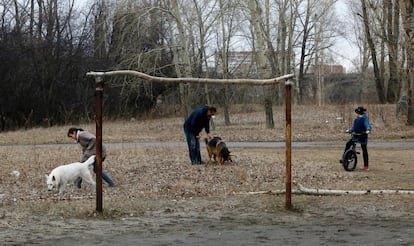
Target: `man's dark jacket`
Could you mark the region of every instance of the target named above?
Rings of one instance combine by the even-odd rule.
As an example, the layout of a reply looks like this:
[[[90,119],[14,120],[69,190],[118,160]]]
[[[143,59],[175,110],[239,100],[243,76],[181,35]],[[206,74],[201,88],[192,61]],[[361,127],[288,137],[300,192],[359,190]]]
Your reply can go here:
[[[211,117],[207,115],[207,112],[209,108],[210,107],[206,105],[193,111],[187,119],[184,124],[184,128],[188,130],[193,134],[197,136],[203,129],[204,127],[206,134],[210,133],[209,124],[210,118]]]

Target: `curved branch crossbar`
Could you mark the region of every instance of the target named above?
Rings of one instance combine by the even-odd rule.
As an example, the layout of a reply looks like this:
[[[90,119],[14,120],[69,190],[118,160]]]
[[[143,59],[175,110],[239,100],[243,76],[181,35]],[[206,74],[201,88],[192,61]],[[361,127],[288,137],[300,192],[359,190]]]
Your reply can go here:
[[[140,78],[149,81],[153,82],[186,83],[195,83],[228,84],[253,85],[258,85],[262,86],[267,85],[277,84],[293,78],[294,78],[294,74],[289,74],[281,76],[276,78],[268,79],[222,79],[200,78],[172,78],[151,76],[147,74],[132,70],[115,70],[117,71],[101,72],[96,72],[92,71],[85,74],[88,76],[94,76],[95,78],[100,77],[106,76],[123,75],[127,75]]]

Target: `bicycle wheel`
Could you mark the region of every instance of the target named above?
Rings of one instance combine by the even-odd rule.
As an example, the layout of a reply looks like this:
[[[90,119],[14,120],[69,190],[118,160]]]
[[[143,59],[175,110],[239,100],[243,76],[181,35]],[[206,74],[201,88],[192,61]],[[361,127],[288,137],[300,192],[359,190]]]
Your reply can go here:
[[[343,156],[343,159],[342,164],[345,170],[348,171],[354,171],[356,167],[357,163],[357,154],[355,150],[349,149],[351,150],[347,150]]]

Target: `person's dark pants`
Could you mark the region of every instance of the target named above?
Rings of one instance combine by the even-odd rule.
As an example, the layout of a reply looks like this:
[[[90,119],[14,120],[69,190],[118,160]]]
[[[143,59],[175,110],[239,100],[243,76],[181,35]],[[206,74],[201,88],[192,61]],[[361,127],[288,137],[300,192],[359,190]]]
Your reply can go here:
[[[202,164],[201,157],[200,149],[200,145],[199,138],[184,127],[184,132],[186,137],[187,145],[188,143],[189,155],[190,159],[192,164]]]
[[[361,146],[363,153],[364,167],[368,167],[368,155],[367,144],[361,144]]]
[[[102,172],[102,179],[106,182],[107,182],[110,187],[114,187],[115,185],[112,179],[104,172]],[[83,179],[79,179],[77,183],[77,187],[80,188],[81,188],[82,180]],[[96,160],[93,164],[93,170],[95,174],[96,172]],[[103,163],[103,160],[102,161]]]
[[[367,144],[361,144],[361,148],[363,153],[364,167],[368,167],[369,160],[368,155]],[[344,152],[348,150],[352,145],[353,144],[353,140],[351,138],[346,144]]]

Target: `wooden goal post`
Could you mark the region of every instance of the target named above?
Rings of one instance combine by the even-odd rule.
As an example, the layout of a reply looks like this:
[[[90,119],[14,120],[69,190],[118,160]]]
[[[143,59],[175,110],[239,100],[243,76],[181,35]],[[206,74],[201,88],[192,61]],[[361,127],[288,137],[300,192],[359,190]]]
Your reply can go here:
[[[102,200],[102,111],[103,99],[104,77],[111,76],[124,75],[136,77],[140,78],[149,82],[174,83],[196,83],[219,84],[248,85],[264,86],[282,83],[285,82],[285,120],[286,126],[285,130],[286,160],[286,172],[285,183],[286,187],[285,198],[285,205],[288,210],[292,207],[291,198],[292,191],[291,170],[291,129],[291,114],[292,90],[294,74],[289,74],[270,79],[222,79],[200,78],[171,78],[151,76],[134,70],[115,70],[117,71],[99,72],[90,71],[85,75],[94,77],[96,86],[95,94],[96,96],[96,144],[96,211],[101,213],[103,211]]]

